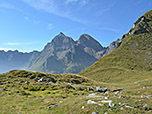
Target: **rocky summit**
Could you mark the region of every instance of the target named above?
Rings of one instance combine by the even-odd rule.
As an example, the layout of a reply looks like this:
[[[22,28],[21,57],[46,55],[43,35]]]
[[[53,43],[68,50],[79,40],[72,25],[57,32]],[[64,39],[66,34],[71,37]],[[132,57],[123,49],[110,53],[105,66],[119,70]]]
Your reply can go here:
[[[85,34],[81,35],[79,39],[76,41],[75,42],[72,38],[65,35],[61,32],[59,35],[55,36],[53,40],[45,46],[40,55],[33,60],[35,61],[32,61],[28,69],[33,71],[37,71],[51,73],[55,74],[60,73],[78,73],[86,68],[91,65],[100,58],[102,57],[106,49],[100,45],[100,43],[90,36],[91,35]]]

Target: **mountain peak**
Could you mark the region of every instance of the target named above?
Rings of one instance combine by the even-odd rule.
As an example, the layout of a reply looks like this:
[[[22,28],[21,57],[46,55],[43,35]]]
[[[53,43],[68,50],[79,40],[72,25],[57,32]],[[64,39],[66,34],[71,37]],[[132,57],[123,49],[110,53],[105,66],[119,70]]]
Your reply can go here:
[[[82,34],[77,42],[78,45],[83,45],[85,47],[90,47],[94,49],[96,51],[104,50],[103,49],[103,48],[98,41],[97,42],[94,38],[87,34]]]
[[[64,35],[65,36],[63,32],[60,32],[59,35]]]

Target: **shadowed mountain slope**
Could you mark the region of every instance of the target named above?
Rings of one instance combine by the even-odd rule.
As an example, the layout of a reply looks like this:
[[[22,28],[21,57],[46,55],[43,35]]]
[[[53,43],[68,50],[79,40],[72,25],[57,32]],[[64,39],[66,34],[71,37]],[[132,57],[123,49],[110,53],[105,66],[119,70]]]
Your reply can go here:
[[[42,51],[40,55],[30,64],[29,69],[29,70],[36,71],[51,73],[55,74],[60,73],[78,73],[86,68],[91,65],[101,57],[102,57],[104,53],[106,48],[104,48],[94,39],[90,36],[86,34],[81,35],[78,41],[74,41],[71,37],[66,36],[61,32],[59,35],[55,36],[55,38],[49,43],[48,43]],[[100,54],[96,54],[100,52]]]

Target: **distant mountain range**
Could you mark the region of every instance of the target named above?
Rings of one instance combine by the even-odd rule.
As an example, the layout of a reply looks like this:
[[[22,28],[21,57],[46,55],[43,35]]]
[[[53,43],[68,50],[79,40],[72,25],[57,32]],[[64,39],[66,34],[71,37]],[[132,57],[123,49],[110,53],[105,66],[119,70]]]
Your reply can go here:
[[[28,66],[32,60],[36,57],[40,55],[40,52],[36,51],[35,51],[28,53],[23,53],[16,50],[14,51],[10,51],[4,52],[6,51],[0,51],[0,72],[6,72],[10,70],[17,69],[27,69]]]
[[[59,32],[61,33],[54,37],[52,41],[47,44],[41,52],[35,51],[28,53],[23,53],[16,50],[17,51],[7,51],[9,52],[0,51],[0,72],[5,72],[14,69],[26,69],[26,70],[42,72],[57,74],[58,73],[78,73],[82,71],[91,65],[103,56],[104,56],[111,52],[121,44],[121,40],[118,40],[112,43],[111,43],[109,47],[102,47],[100,43],[90,36],[91,35],[85,34],[81,35],[79,39],[75,42],[72,38],[65,35],[61,32]]]

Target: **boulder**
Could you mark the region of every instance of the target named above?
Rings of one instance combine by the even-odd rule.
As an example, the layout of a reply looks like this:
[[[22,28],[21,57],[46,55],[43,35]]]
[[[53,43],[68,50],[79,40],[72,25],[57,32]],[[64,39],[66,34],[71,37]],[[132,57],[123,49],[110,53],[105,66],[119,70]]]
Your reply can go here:
[[[56,83],[56,80],[53,78],[47,78],[47,81],[50,82]]]
[[[76,89],[70,85],[67,85],[66,88],[69,89]]]
[[[0,91],[4,91],[4,89],[0,88]]]
[[[24,81],[19,81],[19,83],[24,83]]]
[[[42,78],[37,81],[39,82],[43,82],[44,78]]]
[[[49,110],[52,106],[53,107],[60,105],[58,104],[54,104],[49,106],[48,107]]]
[[[94,91],[94,89],[95,88],[91,87],[86,88],[89,90],[87,91]]]
[[[114,103],[110,102],[109,103],[109,107],[114,107],[116,105]]]
[[[107,88],[97,87],[96,86],[96,90],[99,92],[106,92],[108,89]]]
[[[29,81],[25,81],[26,84],[29,84]]]
[[[111,90],[111,92],[115,92],[120,91],[118,92],[125,90],[122,88],[120,89]]]

